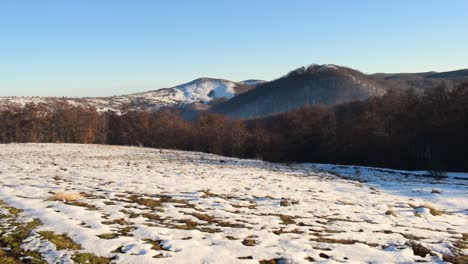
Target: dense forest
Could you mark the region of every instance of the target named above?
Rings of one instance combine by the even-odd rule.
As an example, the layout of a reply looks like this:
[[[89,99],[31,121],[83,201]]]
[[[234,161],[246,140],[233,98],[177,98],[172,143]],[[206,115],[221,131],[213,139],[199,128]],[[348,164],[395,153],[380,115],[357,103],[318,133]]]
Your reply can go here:
[[[453,89],[442,87],[426,90],[424,94],[417,94],[411,90],[403,91],[389,91],[386,95],[366,100],[331,106],[316,105],[303,107],[283,114],[255,120],[233,120],[217,114],[204,113],[194,120],[186,120],[175,110],[164,109],[158,112],[144,111],[131,111],[121,115],[112,112],[98,113],[95,109],[78,107],[64,103],[52,105],[28,104],[23,107],[13,107],[0,110],[0,143],[19,142],[54,142],[129,145],[199,151],[244,158],[259,158],[270,161],[281,162],[309,162],[350,164],[393,168],[468,171],[468,82]]]

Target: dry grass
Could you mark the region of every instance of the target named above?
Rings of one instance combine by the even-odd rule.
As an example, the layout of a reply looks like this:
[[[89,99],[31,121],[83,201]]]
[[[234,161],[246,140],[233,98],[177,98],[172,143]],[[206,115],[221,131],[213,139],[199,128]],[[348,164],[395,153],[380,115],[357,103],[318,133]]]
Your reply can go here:
[[[215,217],[207,214],[195,213],[187,213],[185,214],[190,215],[200,220],[205,221],[209,223],[213,222],[215,219]]]
[[[439,216],[443,214],[444,213],[440,211],[436,209],[436,208],[429,204],[424,204],[423,206],[428,209],[429,209],[429,210],[431,214],[431,215],[435,216]]]
[[[143,198],[139,196],[135,195],[131,195],[133,196],[128,197],[130,203],[134,203],[148,207],[152,209],[156,208],[154,207],[158,207],[162,204],[160,200],[158,200],[147,198]]]
[[[279,258],[275,259],[265,260],[261,260],[260,259],[259,264],[277,264],[282,263],[286,260]]]
[[[81,195],[82,194],[71,192],[59,192],[61,193],[57,193],[48,198],[47,200],[52,201],[53,201],[74,202],[80,200],[85,198]]]
[[[409,244],[412,248],[413,252],[413,254],[424,258],[427,255],[432,255],[433,253],[427,248],[422,245],[411,241]]]
[[[67,236],[62,234],[55,234],[54,232],[50,231],[39,231],[41,232],[37,232],[46,240],[47,240],[56,245],[56,248],[59,250],[67,249],[72,250],[81,250],[81,245],[77,244],[71,239]]]
[[[72,258],[73,261],[78,264],[110,264],[111,262],[109,259],[101,257],[99,257],[93,254],[89,253],[76,253]]]
[[[455,264],[464,264],[468,263],[468,256],[464,255],[459,255],[451,256],[445,255],[444,254],[443,259],[445,262],[449,262]]]
[[[433,206],[427,203],[422,205],[417,206],[417,205],[411,203],[408,204],[411,208],[415,209],[423,207],[429,210],[430,214],[434,216],[439,216],[443,214],[443,212],[438,210]],[[419,214],[415,213],[416,216],[420,216]]]
[[[154,250],[161,251],[167,250],[165,248],[164,250],[163,243],[165,241],[159,240],[155,241],[153,240],[148,239],[144,240],[144,241],[152,245],[152,249]]]
[[[113,239],[119,237],[118,234],[111,233],[107,233],[105,234],[97,235],[97,237],[100,237],[98,238],[108,240]]]
[[[102,224],[109,225],[117,224],[123,226],[129,225],[132,224],[128,222],[123,218],[118,218],[120,219],[116,219],[107,221],[103,221]]]
[[[386,215],[390,215],[394,217],[398,217],[396,213],[394,212],[396,211],[394,211],[390,209],[385,212]]]
[[[77,206],[86,208],[87,210],[91,210],[95,211],[99,209],[93,205],[86,203],[80,200],[85,199],[85,196],[81,193],[65,192],[61,192],[53,195],[46,200],[49,201],[59,201],[69,205]]]
[[[252,247],[258,244],[258,241],[253,238],[255,237],[249,237],[245,238],[242,242],[242,243],[245,247],[246,246]]]
[[[296,221],[293,219],[298,218],[294,216],[290,216],[281,214],[270,214],[270,215],[279,217],[282,222],[282,224],[287,225],[292,224],[296,224]]]

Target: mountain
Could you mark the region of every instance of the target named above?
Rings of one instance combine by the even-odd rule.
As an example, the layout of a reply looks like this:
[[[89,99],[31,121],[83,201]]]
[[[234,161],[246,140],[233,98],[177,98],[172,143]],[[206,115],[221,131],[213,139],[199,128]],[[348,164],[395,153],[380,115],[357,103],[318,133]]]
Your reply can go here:
[[[231,117],[246,119],[272,115],[288,111],[309,104],[324,104],[328,105],[364,99],[385,94],[389,89],[415,89],[418,93],[441,84],[451,88],[461,82],[468,81],[468,69],[444,72],[402,73],[378,73],[368,75],[353,69],[330,64],[325,65],[313,65],[297,69],[278,79],[270,81],[252,79],[236,82],[222,79],[206,78],[201,78],[174,87],[133,94],[107,97],[62,98],[54,97],[0,97],[0,108],[11,108],[17,106],[23,106],[27,103],[41,103],[45,106],[64,102],[74,105],[96,108],[99,112],[114,111],[120,113],[130,110],[156,110],[167,107],[180,109],[185,118],[195,118],[200,112],[209,111],[226,115]]]
[[[33,103],[49,105],[54,103],[63,102],[86,107],[93,107],[101,112],[110,111],[122,112],[128,110],[156,110],[162,107],[184,107],[193,104],[207,104],[214,100],[226,100],[255,88],[255,86],[221,79],[205,78],[200,78],[190,82],[170,88],[165,88],[157,90],[126,95],[106,97],[91,97],[77,98],[55,97],[0,97],[0,108],[4,108],[16,106],[23,106],[28,103]],[[202,106],[196,109],[204,109]]]
[[[349,68],[332,65],[312,65],[308,67],[303,67],[293,71],[283,77],[276,80],[258,85],[257,88],[214,106],[212,111],[232,117],[245,119],[265,116],[288,111],[309,104],[333,104],[356,100],[366,99],[373,96],[382,96],[387,90],[385,86],[373,78],[358,71]]]
[[[437,72],[407,73],[395,73],[391,74],[385,73],[380,73],[369,75],[389,88],[396,89],[413,89],[417,91],[423,91],[426,89],[442,85],[452,88],[456,85],[461,82],[468,81],[468,69],[461,70],[452,71],[444,72]]]
[[[257,88],[212,107],[212,111],[236,118],[247,119],[272,115],[288,111],[309,104],[324,104],[328,105],[357,100],[361,100],[376,96],[381,96],[391,89],[413,89],[417,92],[423,92],[427,89],[442,85],[452,88],[462,82],[468,81],[468,69],[444,72],[402,73],[395,73],[391,74],[381,73],[367,75],[356,70],[331,64],[325,65],[313,65],[295,70],[283,77],[270,82],[258,82]]]
[[[151,100],[156,100],[167,103],[169,105],[177,105],[190,104],[196,102],[200,102],[207,103],[215,99],[225,98],[229,99],[237,95],[245,92],[253,88],[253,85],[238,83],[222,79],[204,78],[200,78],[175,87],[128,95],[128,97],[135,98],[145,98]]]

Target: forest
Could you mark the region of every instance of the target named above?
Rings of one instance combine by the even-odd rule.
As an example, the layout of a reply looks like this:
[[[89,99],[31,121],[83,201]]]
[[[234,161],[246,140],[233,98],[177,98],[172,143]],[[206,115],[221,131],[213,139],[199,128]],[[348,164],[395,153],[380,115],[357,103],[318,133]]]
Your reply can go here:
[[[331,106],[319,105],[306,106],[283,114],[250,120],[234,120],[218,114],[204,113],[193,120],[187,120],[175,109],[164,109],[157,111],[132,111],[119,115],[113,112],[99,113],[95,109],[79,107],[64,103],[52,105],[34,104],[0,109],[0,143],[25,142],[50,142],[107,144],[198,151],[242,158],[255,158],[276,162],[307,162],[362,165],[391,168],[460,171],[468,171],[468,82],[451,89],[442,86],[430,89],[421,94],[411,90],[401,91],[389,91],[386,95],[365,100]]]

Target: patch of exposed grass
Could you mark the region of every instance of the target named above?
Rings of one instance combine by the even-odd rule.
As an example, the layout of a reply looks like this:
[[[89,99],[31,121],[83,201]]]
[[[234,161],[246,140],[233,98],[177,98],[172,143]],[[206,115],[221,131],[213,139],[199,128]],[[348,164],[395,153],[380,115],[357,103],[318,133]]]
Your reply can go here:
[[[50,231],[41,231],[37,233],[39,234],[45,239],[49,241],[55,245],[58,250],[68,249],[71,250],[81,250],[81,245],[77,244],[71,239],[67,236],[62,234],[55,234],[54,232]]]
[[[202,221],[204,221],[211,224],[217,224],[217,225],[222,227],[239,228],[246,228],[243,224],[235,223],[228,222],[217,219],[213,216],[207,214],[197,213],[187,213],[185,214],[193,216]]]
[[[435,216],[439,216],[443,214],[442,212],[438,210],[434,207],[433,206],[428,204],[424,204],[424,207],[428,209],[429,209],[429,210],[431,214],[431,215]]]
[[[167,250],[163,247],[163,242],[165,241],[161,240],[156,240],[156,241],[149,239],[148,239],[144,240],[144,241],[152,245],[152,249],[155,250],[159,251],[163,251]]]
[[[197,230],[202,232],[211,233],[216,233],[221,232],[221,230],[216,228],[216,229],[208,227],[200,226],[200,224],[196,222],[189,219],[181,219],[176,222],[180,224],[166,224],[165,226],[169,228],[172,228],[184,230]]]
[[[427,204],[417,206],[417,205],[410,203],[408,204],[411,208],[416,209],[423,207],[429,210],[430,214],[434,216],[439,216],[443,214],[443,212],[438,210],[433,206],[429,204],[425,203]],[[417,216],[421,216],[419,214],[415,212],[416,217]]]
[[[242,241],[242,245],[246,246],[247,247],[253,247],[257,245],[258,243],[258,241],[252,238],[247,238],[243,240]]]
[[[65,204],[75,206],[86,208],[87,210],[96,211],[99,209],[95,206],[81,201],[74,201],[72,202],[65,202]]]
[[[222,227],[239,228],[244,228],[251,229],[250,227],[246,227],[245,225],[237,223],[234,223],[218,220],[214,222],[216,223],[216,224]]]
[[[360,241],[348,239],[336,239],[332,238],[324,237],[318,234],[313,234],[317,236],[316,238],[312,238],[309,240],[322,243],[335,244],[343,244],[348,245],[358,243],[360,243]]]
[[[0,256],[0,263],[10,264],[11,263],[24,263],[24,261],[33,264],[43,264],[45,263],[37,252],[31,251],[26,251],[21,248],[23,241],[31,235],[31,231],[41,224],[37,219],[26,223],[18,222],[18,215],[23,211],[9,206],[2,201],[0,201],[0,207],[6,210],[7,214],[0,214]]]
[[[64,203],[68,205],[83,207],[89,210],[94,210],[92,211],[99,210],[93,205],[89,204],[82,201],[80,201],[86,197],[81,193],[65,192],[61,192],[53,195],[46,200],[49,201],[59,201]]]
[[[259,263],[260,264],[279,264],[285,262],[285,260],[281,258],[275,258],[277,259],[264,260],[260,260]]]
[[[166,258],[166,257],[163,253],[159,253],[159,254],[153,256],[153,258]]]
[[[187,214],[195,217],[200,220],[205,221],[209,223],[214,221],[215,219],[215,217],[207,214],[195,213],[187,213]]]
[[[16,218],[22,211],[23,213],[23,210],[12,207],[9,207],[8,209],[9,213],[15,216]]]
[[[119,246],[119,247],[112,251],[110,252],[113,253],[124,253],[123,250],[123,246]]]
[[[254,204],[245,205],[233,204],[229,204],[235,208],[246,208],[251,209],[255,209],[258,207]]]
[[[217,194],[212,192],[209,190],[202,190],[203,195],[201,195],[201,198],[205,198],[214,197],[223,199],[227,200],[231,199],[235,199],[238,197],[227,195]]]
[[[136,218],[142,215],[143,214],[135,213],[134,212],[124,209],[119,211],[127,215],[128,215],[129,218]]]
[[[153,209],[156,207],[160,207],[162,204],[160,200],[153,199],[149,198],[144,198],[137,195],[133,195],[129,197],[128,196],[129,202],[131,202],[136,203]]]
[[[283,224],[287,225],[291,224],[295,224],[296,223],[293,216],[284,215],[280,214],[276,215],[279,217]]]
[[[100,237],[98,238],[108,240],[113,239],[118,237],[118,235],[113,233],[107,233],[105,234],[97,235],[97,237]]]
[[[282,229],[276,230],[272,232],[277,235],[292,233],[293,234],[303,234],[304,232],[296,228],[296,229],[289,231],[285,231]]]
[[[52,201],[58,201],[69,202],[73,202],[84,198],[81,194],[77,193],[69,192],[61,192],[59,193],[53,194],[52,196],[47,199],[47,200]]]
[[[313,233],[311,234],[317,237],[315,238],[311,238],[308,240],[321,243],[334,244],[340,244],[349,245],[358,243],[365,244],[371,247],[378,247],[379,245],[380,244],[373,243],[369,243],[352,239],[338,239],[327,237],[319,233]]]
[[[169,196],[162,195],[164,196],[159,196],[160,202],[163,203],[169,203],[182,204],[186,204],[187,202],[186,200],[180,199],[175,199]]]
[[[1,256],[0,254],[0,263],[5,264],[21,264],[21,262],[14,259],[14,258],[6,256]]]
[[[107,221],[103,221],[102,224],[109,225],[117,224],[123,226],[129,225],[132,224],[128,222],[123,218],[119,218],[121,219],[116,219]]]
[[[56,181],[62,181],[63,180],[60,176],[56,175],[57,176],[53,176],[53,179]]]
[[[464,255],[453,255],[455,256],[444,255],[443,257],[443,261],[448,262],[455,264],[464,264],[468,263],[468,256]]]
[[[102,257],[99,257],[91,253],[78,253],[74,255],[70,258],[76,263],[81,264],[109,264],[111,263],[110,259]]]
[[[388,209],[385,213],[385,215],[390,215],[394,217],[398,217],[394,210],[389,209],[389,211]]]
[[[356,205],[353,203],[341,200],[338,200],[336,201],[344,205]]]
[[[160,195],[154,196],[158,198],[159,199],[148,198],[142,197],[138,195],[132,195],[127,198],[128,200],[125,202],[135,203],[154,209],[158,207],[161,207],[163,203],[171,203],[178,204],[180,208],[180,206],[189,207],[194,207],[185,200],[181,199],[175,199],[169,196],[165,195]]]
[[[418,243],[411,241],[407,243],[412,248],[413,252],[413,254],[424,258],[427,255],[432,255],[433,253],[429,249]]]

